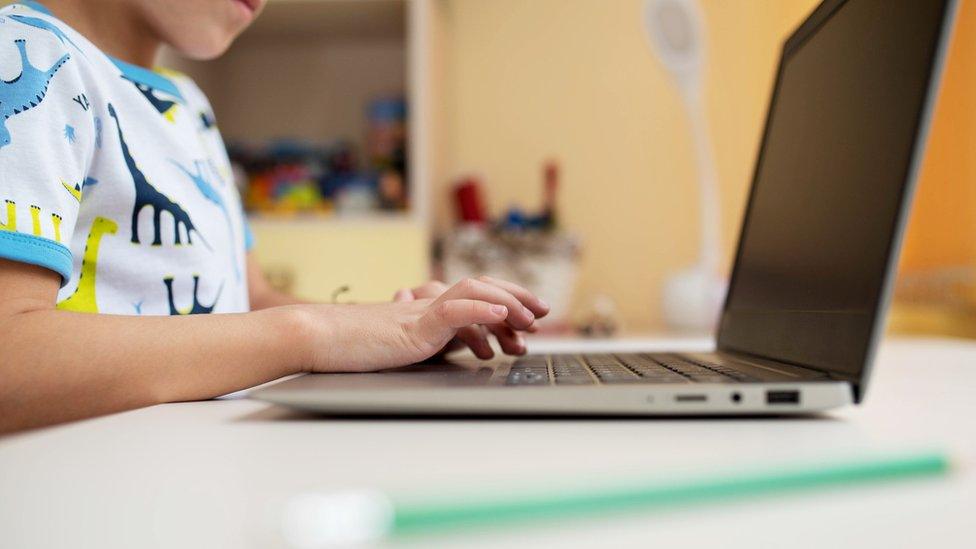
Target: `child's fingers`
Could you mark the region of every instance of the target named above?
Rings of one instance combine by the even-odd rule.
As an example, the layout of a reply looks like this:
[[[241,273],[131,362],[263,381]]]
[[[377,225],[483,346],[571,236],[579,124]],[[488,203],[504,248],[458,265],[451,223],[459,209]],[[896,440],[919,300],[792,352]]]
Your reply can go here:
[[[414,301],[417,297],[412,290],[404,288],[400,288],[394,295],[393,300],[395,302],[405,302]]]
[[[476,357],[483,360],[487,360],[493,358],[495,353],[489,342],[484,328],[478,325],[474,325],[459,329],[455,337],[469,347]]]
[[[525,288],[509,281],[498,279],[485,275],[478,277],[478,280],[490,284],[497,286],[508,292],[514,296],[534,314],[536,318],[540,318],[548,314],[550,309],[548,304],[544,301]]]
[[[454,331],[475,324],[493,324],[502,322],[509,314],[507,306],[473,299],[452,299],[447,301],[435,302],[429,310],[421,319],[421,329],[434,339],[442,336],[444,330]]]
[[[412,289],[413,295],[418,298],[437,298],[447,290],[450,287],[439,281],[431,281]]]
[[[507,291],[495,285],[472,279],[465,279],[451,287],[438,298],[435,303],[458,299],[469,299],[478,300],[505,306],[509,311],[506,322],[514,328],[523,330],[531,326],[536,316],[513,295]]]
[[[510,355],[521,355],[526,353],[526,346],[523,337],[506,324],[486,325],[487,329],[495,336],[504,352]]]

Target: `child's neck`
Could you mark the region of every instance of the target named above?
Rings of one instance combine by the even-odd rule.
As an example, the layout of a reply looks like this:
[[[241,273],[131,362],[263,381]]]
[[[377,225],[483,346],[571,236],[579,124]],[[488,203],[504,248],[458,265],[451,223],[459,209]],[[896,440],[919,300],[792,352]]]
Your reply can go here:
[[[82,34],[105,53],[126,62],[150,68],[154,65],[161,43],[152,31],[151,27],[141,18],[135,7],[124,2],[112,2],[111,8],[90,0],[44,0],[43,4],[57,17]]]

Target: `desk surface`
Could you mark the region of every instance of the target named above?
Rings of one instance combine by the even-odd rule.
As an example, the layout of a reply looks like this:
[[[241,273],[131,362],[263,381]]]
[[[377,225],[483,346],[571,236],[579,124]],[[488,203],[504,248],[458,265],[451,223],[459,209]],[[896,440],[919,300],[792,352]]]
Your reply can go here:
[[[936,448],[948,449],[959,464],[949,478],[807,494],[563,524],[412,540],[401,547],[539,547],[646,546],[706,545],[721,546],[827,546],[841,542],[878,547],[973,546],[976,499],[976,343],[947,340],[895,340],[884,343],[865,405],[814,417],[787,419],[575,420],[364,420],[314,419],[243,399],[163,405],[0,439],[0,547],[272,547],[276,506],[295,494],[316,490],[375,488],[402,494],[425,494],[508,483],[554,485],[635,474],[645,478],[680,472],[847,457],[879,452]]]

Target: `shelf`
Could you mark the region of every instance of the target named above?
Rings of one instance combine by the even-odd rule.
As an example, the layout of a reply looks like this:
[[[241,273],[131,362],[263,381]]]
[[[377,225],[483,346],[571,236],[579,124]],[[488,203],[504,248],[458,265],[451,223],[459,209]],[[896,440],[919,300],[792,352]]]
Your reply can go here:
[[[420,284],[429,277],[430,255],[429,183],[432,176],[440,177],[441,164],[433,165],[432,152],[441,143],[438,98],[442,97],[436,69],[443,6],[430,0],[270,0],[264,12],[221,58],[206,62],[179,59],[171,51],[161,63],[190,74],[211,100],[222,135],[229,142],[264,142],[281,136],[320,143],[339,137],[348,139],[361,154],[366,148],[368,106],[373,99],[403,96],[408,104],[409,211],[339,215],[258,213],[248,215],[257,243],[253,252],[264,267],[281,279],[290,280],[295,292],[310,299],[327,300],[338,285],[352,285],[349,300],[362,301],[387,300],[398,287]]]
[[[419,224],[417,216],[408,212],[379,212],[359,215],[332,215],[298,214],[248,213],[248,219],[253,227],[261,226],[274,227],[319,225],[326,226],[361,226],[384,225],[414,225]]]

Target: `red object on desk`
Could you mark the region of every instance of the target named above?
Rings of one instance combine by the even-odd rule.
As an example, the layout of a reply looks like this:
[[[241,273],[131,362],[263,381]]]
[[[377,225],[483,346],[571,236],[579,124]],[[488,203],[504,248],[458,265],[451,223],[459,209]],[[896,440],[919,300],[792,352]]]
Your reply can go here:
[[[544,165],[544,182],[543,205],[541,215],[542,224],[545,229],[554,229],[557,224],[556,204],[559,185],[559,178],[560,174],[559,165],[555,160],[551,160]]]
[[[481,191],[481,184],[475,177],[470,177],[460,181],[455,187],[455,194],[458,219],[463,222],[470,223],[484,223],[487,219]]]

